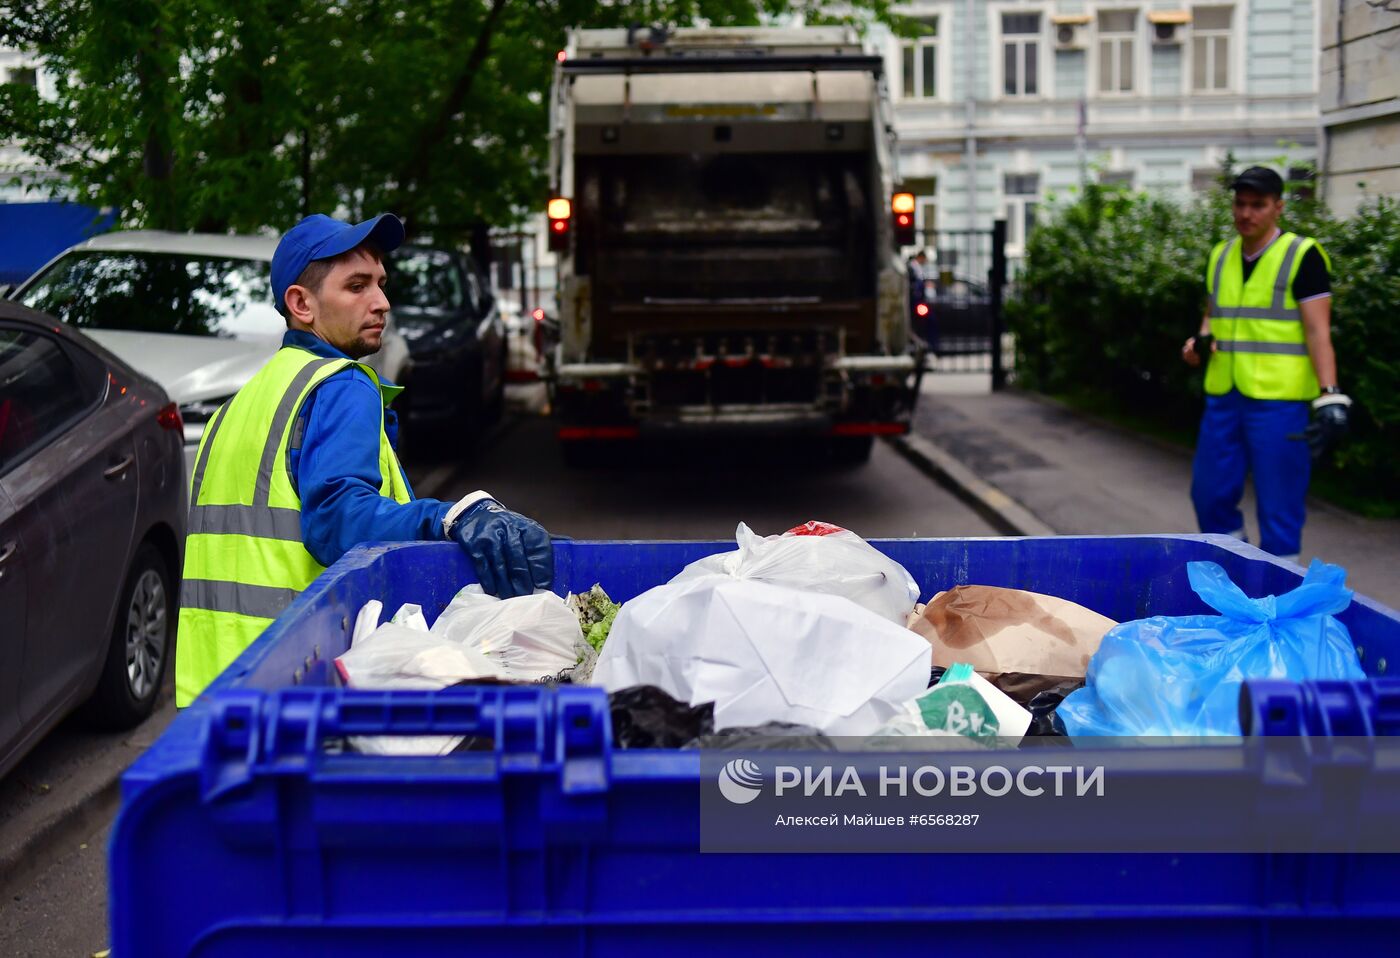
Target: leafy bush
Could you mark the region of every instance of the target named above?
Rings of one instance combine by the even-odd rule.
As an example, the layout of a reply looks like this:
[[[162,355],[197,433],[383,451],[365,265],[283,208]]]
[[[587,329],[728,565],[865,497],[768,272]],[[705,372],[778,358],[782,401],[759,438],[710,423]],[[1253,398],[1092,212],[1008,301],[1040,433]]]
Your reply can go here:
[[[1172,428],[1194,428],[1202,404],[1202,373],[1179,360],[1180,345],[1197,330],[1205,298],[1204,273],[1212,245],[1232,233],[1228,194],[1224,190],[1186,205],[1153,195],[1091,185],[1075,201],[1053,204],[1029,239],[1023,271],[1007,307],[1008,326],[1016,333],[1018,384],[1048,393],[1092,397],[1104,410],[1129,409]],[[1319,473],[1319,488],[1343,503],[1373,514],[1400,514],[1400,371],[1400,203],[1381,198],[1342,221],[1311,201],[1290,202],[1281,226],[1317,238],[1331,257],[1334,271],[1333,336],[1341,385],[1354,398],[1352,438]]]

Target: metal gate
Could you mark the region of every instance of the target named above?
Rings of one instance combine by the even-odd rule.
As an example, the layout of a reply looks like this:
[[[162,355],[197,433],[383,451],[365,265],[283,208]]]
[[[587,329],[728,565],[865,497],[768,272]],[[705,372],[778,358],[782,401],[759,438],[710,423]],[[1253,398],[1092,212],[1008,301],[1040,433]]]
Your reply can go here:
[[[1006,343],[1002,310],[1007,273],[1005,250],[1006,222],[998,219],[990,230],[921,230],[919,236],[928,258],[924,271],[922,303],[915,271],[910,267],[910,303],[914,331],[928,343],[927,372],[938,373],[990,373],[994,390],[1005,385],[1010,344]]]

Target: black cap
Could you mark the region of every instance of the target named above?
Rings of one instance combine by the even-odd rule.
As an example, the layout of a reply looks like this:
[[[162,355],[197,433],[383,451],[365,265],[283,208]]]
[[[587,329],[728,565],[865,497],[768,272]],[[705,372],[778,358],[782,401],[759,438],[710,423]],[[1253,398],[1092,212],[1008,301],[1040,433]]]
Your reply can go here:
[[[1230,188],[1235,191],[1247,190],[1263,194],[1281,197],[1284,191],[1283,181],[1279,174],[1271,169],[1259,166],[1254,166],[1243,171],[1233,182]]]

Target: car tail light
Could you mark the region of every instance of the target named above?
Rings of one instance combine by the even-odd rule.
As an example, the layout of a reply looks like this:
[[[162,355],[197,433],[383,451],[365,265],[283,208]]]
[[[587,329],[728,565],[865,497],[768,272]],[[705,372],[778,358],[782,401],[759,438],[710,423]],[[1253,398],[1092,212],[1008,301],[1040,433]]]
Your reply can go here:
[[[549,227],[549,249],[554,252],[563,252],[568,250],[571,227],[572,203],[568,198],[556,197],[549,200],[547,207],[547,215]]]
[[[834,424],[829,431],[832,436],[903,435],[909,433],[909,424],[900,422],[847,422]]]
[[[178,405],[172,402],[161,408],[158,412],[156,418],[158,424],[165,429],[183,433],[184,426]]]
[[[915,201],[914,194],[907,192],[893,193],[891,200],[891,209],[893,220],[895,246],[907,246],[914,245],[916,241],[914,221]]]

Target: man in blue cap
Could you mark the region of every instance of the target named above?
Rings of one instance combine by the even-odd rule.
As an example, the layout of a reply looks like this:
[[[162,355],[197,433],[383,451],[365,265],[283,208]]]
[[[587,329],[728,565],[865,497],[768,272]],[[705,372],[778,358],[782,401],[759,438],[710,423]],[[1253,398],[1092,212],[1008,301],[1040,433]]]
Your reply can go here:
[[[454,503],[414,498],[393,447],[398,423],[389,403],[402,390],[359,361],[379,350],[388,313],[383,256],[404,242],[404,226],[390,213],[353,225],[319,214],[305,218],[281,238],[272,260],[271,290],[288,327],[280,350],[210,421],[200,444],[191,481],[191,510],[184,571],[176,663],[177,706],[187,705],[242,652],[319,573],[359,542],[453,539],[468,553],[485,590],[502,598],[528,594],[553,582],[551,537],[537,522],[510,511],[483,490]]]

